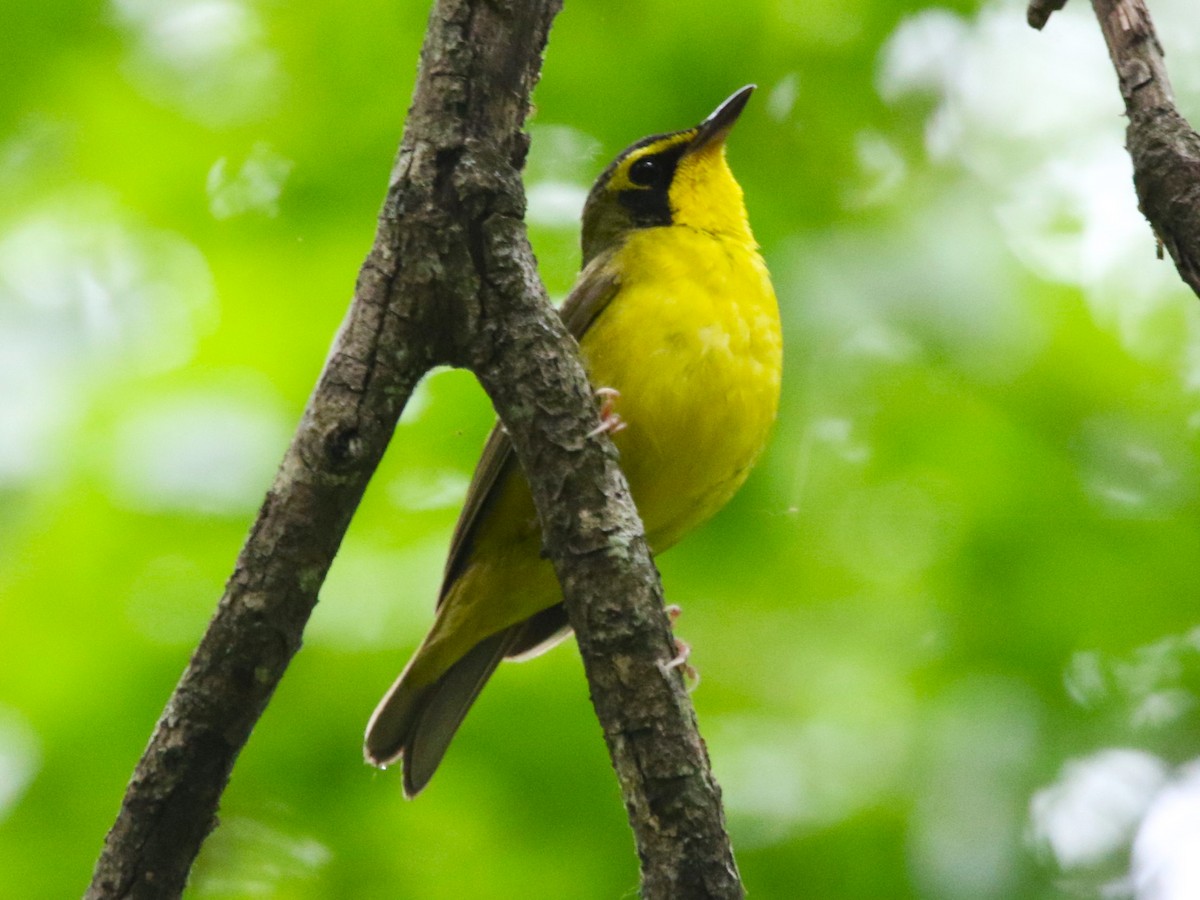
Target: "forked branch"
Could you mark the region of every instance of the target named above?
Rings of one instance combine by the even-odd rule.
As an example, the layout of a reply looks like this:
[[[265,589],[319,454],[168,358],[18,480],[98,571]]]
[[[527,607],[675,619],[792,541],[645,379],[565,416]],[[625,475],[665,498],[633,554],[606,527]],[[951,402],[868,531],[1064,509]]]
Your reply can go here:
[[[587,670],[591,691],[621,784],[642,863],[644,897],[657,898],[734,898],[743,895],[722,818],[719,796],[680,676],[660,665],[674,653],[655,569],[608,438],[589,438],[598,411],[573,343],[547,300],[525,235],[520,171],[528,142],[522,128],[551,23],[562,0],[438,0],[429,23],[414,97],[371,251],[363,265],[349,312],[207,631],[171,698],[134,773],[95,870],[87,897],[176,898],[205,836],[215,827],[217,807],[233,765],[301,641],[302,632],[343,535],[416,382],[436,363],[471,367],[489,393],[527,473],[543,525],[545,549],[556,567]]]

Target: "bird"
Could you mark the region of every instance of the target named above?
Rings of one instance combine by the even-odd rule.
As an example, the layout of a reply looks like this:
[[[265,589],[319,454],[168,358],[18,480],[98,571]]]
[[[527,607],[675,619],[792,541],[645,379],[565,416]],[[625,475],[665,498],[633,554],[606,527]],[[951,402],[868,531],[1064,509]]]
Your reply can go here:
[[[576,340],[591,383],[603,397],[600,430],[610,433],[653,554],[663,552],[722,508],[740,487],[766,445],[778,409],[782,367],[782,341],[778,304],[769,274],[750,228],[742,192],[726,160],[726,140],[755,88],[749,84],[734,93],[694,128],[646,137],[623,150],[597,178],[584,204],[581,232],[582,272],[558,312]],[[535,657],[571,634],[556,576],[541,552],[541,536],[530,492],[503,428],[498,423],[487,439],[453,535],[431,630],[369,719],[364,742],[364,759],[380,768],[401,761],[403,794],[411,799],[427,786],[478,693],[503,660]]]

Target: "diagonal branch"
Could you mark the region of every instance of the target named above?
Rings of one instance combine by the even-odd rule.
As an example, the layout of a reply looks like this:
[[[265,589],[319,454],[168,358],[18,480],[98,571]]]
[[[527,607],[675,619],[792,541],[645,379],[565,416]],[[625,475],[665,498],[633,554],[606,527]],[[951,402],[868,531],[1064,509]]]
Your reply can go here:
[[[525,234],[520,170],[528,141],[521,130],[548,33],[562,0],[439,0],[430,19],[414,97],[371,252],[361,270],[351,308],[207,632],[170,699],[133,776],[96,868],[87,897],[175,897],[180,893],[202,841],[215,825],[218,802],[239,753],[296,651],[332,558],[416,382],[436,363],[471,367],[493,399],[531,484],[543,527],[545,550],[556,567],[642,859],[643,895],[649,898],[742,897],[714,780],[681,677],[664,664],[674,653],[657,575],[610,441],[590,438],[597,411],[574,344],[546,299]]]
[[[1092,0],[1118,80],[1128,119],[1126,145],[1133,162],[1135,187],[1140,207],[1162,245],[1168,250],[1183,281],[1200,297],[1200,138],[1176,108],[1160,42],[1144,0]],[[1060,8],[1066,0],[1032,0],[1029,9],[1029,23],[1040,29],[1054,9]]]
[[[94,872],[87,897],[178,897],[203,839],[215,825],[215,811],[233,765],[301,641],[301,634],[340,541],[415,384],[431,366],[456,356],[456,338],[477,328],[476,298],[482,274],[473,269],[465,235],[496,209],[508,209],[517,222],[524,201],[517,172],[526,148],[521,128],[558,0],[530,0],[505,16],[488,3],[444,0],[431,17],[413,104],[372,249],[362,268],[351,307],[295,435],[239,557],[212,622],[169,701],[138,764]],[[475,180],[464,186],[460,220],[451,220],[438,197],[459,169],[467,145],[508,177]]]

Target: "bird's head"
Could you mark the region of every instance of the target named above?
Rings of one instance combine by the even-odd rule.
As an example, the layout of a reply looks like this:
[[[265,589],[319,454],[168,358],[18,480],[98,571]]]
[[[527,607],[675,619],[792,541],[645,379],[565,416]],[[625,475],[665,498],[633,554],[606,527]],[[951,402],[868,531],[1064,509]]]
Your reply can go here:
[[[668,226],[682,226],[752,241],[740,188],[725,160],[725,140],[754,89],[752,84],[734,93],[700,124],[686,130],[648,137],[625,149],[598,178],[590,192],[583,211],[582,244],[584,264],[635,229]]]

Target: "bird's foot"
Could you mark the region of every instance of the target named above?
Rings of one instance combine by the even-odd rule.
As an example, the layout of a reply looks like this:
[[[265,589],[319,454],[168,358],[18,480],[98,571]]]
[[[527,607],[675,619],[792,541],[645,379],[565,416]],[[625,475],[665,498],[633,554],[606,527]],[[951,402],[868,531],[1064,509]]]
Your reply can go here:
[[[692,651],[690,644],[679,638],[674,638],[677,655],[663,666],[666,671],[679,668],[683,674],[688,692],[692,692],[699,686],[701,679],[698,670],[688,662]],[[682,608],[678,605],[672,604],[664,607],[672,626],[682,614]]]
[[[589,433],[587,437],[594,437],[604,433],[612,435],[626,428],[626,424],[623,420],[615,411],[615,401],[620,395],[616,388],[602,387],[595,392],[601,398],[600,419],[600,424]]]

